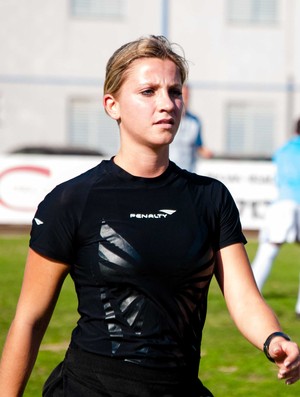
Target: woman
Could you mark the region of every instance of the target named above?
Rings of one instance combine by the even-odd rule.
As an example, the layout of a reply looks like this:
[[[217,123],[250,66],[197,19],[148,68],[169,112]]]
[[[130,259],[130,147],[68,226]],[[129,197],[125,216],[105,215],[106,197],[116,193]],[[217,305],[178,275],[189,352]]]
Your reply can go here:
[[[218,181],[181,170],[168,157],[169,146],[177,131],[183,107],[182,86],[187,76],[187,67],[184,58],[176,53],[169,42],[163,37],[150,36],[125,45],[114,53],[107,65],[103,102],[107,114],[119,123],[121,148],[113,159],[101,162],[98,166],[82,175],[56,187],[40,205],[34,218],[24,280],[16,314],[9,332],[2,358],[0,384],[0,397],[21,396],[34,364],[41,340],[49,322],[62,284],[67,274],[72,275],[78,296],[80,319],[73,332],[71,342],[64,361],[54,371],[45,384],[43,396],[137,396],[142,397],[213,396],[198,379],[198,371],[202,330],[205,320],[208,288],[212,275],[216,275],[230,312],[240,330],[250,342],[261,349],[266,340],[265,351],[269,358],[275,361],[279,369],[278,377],[294,384],[299,378],[299,349],[281,330],[279,323],[257,290],[243,245],[246,241],[241,231],[237,209],[227,189]]]

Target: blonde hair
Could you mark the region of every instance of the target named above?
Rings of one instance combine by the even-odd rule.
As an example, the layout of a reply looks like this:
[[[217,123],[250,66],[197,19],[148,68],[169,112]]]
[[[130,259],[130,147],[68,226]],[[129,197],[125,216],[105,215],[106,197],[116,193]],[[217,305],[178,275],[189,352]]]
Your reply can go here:
[[[188,65],[184,55],[180,55],[173,50],[174,44],[172,44],[163,36],[158,36],[150,35],[152,36],[142,37],[135,41],[130,42],[122,46],[117,50],[114,53],[109,60],[106,67],[106,73],[104,85],[104,94],[116,95],[121,87],[126,77],[128,71],[133,61],[143,58],[158,58],[163,60],[168,59],[175,63],[180,73],[182,84],[187,80],[188,72]]]

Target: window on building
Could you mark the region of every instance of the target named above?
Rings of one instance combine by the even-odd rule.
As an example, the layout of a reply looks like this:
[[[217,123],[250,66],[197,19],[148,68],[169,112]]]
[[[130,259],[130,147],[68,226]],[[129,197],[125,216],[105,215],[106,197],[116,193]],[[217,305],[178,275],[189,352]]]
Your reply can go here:
[[[70,4],[71,12],[72,16],[88,18],[90,17],[99,18],[123,17],[124,15],[125,4],[125,0],[71,0]]]
[[[250,103],[231,103],[227,105],[226,114],[227,123],[226,130],[226,146],[227,154],[236,156],[269,157],[273,154],[274,148],[275,120],[275,112],[273,104],[259,103],[252,104]]]
[[[4,115],[3,116],[4,108],[4,104],[3,95],[2,97],[0,93],[0,134],[3,129]]]
[[[115,154],[119,145],[119,135],[117,123],[116,121],[111,119],[105,112],[98,99],[90,98],[74,98],[70,100],[69,107],[69,143],[73,146],[77,146],[96,150],[108,156]]]
[[[258,24],[274,24],[278,22],[279,4],[279,0],[227,0],[227,14],[229,22],[235,23]]]

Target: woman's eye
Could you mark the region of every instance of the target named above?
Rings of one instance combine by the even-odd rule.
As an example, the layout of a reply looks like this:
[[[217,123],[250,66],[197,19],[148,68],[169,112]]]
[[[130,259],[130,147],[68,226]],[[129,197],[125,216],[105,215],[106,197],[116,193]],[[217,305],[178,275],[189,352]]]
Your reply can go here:
[[[142,93],[143,95],[147,96],[152,95],[154,91],[151,89],[145,89],[147,90],[143,90]]]
[[[182,91],[179,89],[174,89],[171,91],[171,95],[175,96],[176,97],[181,97],[182,95]]]

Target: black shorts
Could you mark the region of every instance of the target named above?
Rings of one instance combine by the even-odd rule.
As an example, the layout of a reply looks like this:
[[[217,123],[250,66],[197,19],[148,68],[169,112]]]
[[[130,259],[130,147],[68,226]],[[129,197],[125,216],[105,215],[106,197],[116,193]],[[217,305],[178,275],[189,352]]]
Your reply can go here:
[[[184,373],[183,369],[156,369],[143,367],[120,360],[102,357],[89,353],[74,349],[69,349],[63,362],[56,367],[47,380],[44,386],[42,395],[45,397],[159,397],[214,397],[202,384],[199,379],[192,380],[189,375]]]

